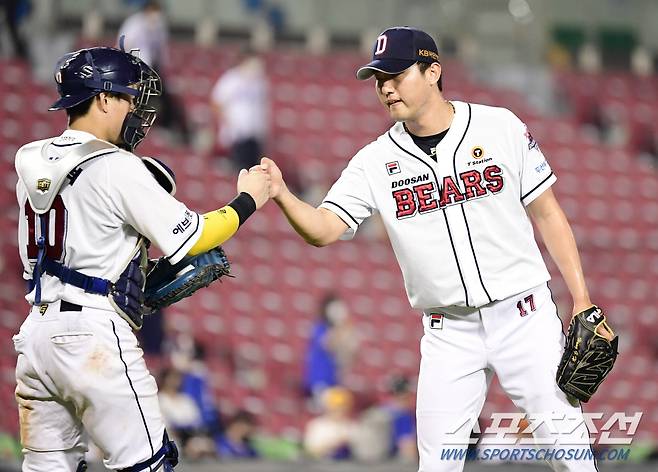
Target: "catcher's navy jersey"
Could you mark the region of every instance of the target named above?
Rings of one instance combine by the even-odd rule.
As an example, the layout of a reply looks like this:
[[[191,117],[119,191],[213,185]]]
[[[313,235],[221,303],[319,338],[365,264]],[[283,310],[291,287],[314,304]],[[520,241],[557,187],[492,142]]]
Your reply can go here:
[[[448,133],[436,148],[436,162],[416,146],[402,123],[396,123],[387,133],[357,152],[320,206],[337,214],[349,227],[343,238],[351,238],[363,220],[379,210],[404,276],[407,293],[412,307],[420,309],[454,306],[478,307],[496,300],[501,300],[547,281],[550,277],[535,241],[532,226],[524,208],[555,182],[556,178],[541,151],[524,124],[508,109],[454,102],[455,116]]]
[[[49,219],[49,233],[47,239],[47,253],[49,257],[85,274],[114,281],[125,268],[129,261],[141,234],[163,251],[173,263],[182,259],[199,238],[203,228],[203,219],[163,189],[139,158],[133,154],[120,150],[91,160],[72,170],[49,210],[44,216]],[[39,221],[27,200],[27,191],[20,179],[17,185],[17,195],[20,211],[18,234],[19,250],[24,269],[24,278],[31,279],[38,249],[36,241],[40,233]],[[64,284],[57,278],[45,273],[42,277],[42,301],[47,303],[60,299],[95,308],[112,310],[107,298],[87,293],[71,284]],[[46,148],[43,155],[55,161],[73,148],[96,138],[92,134],[68,129]],[[36,146],[33,157],[37,166],[42,146]],[[34,290],[26,298],[30,303],[34,303]]]

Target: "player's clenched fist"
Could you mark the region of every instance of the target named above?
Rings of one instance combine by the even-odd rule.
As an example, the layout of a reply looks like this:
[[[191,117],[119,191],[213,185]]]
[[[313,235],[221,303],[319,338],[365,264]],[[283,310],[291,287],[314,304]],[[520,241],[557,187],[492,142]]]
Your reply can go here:
[[[256,204],[256,208],[259,209],[267,202],[270,196],[270,189],[271,179],[269,174],[261,170],[252,168],[252,170],[248,171],[246,169],[242,169],[239,174],[237,184],[237,190],[239,193],[244,192],[248,193],[254,200]]]
[[[275,200],[281,193],[285,186],[285,183],[283,179],[282,173],[274,161],[266,157],[262,157],[260,167],[271,176],[271,180],[270,197]]]

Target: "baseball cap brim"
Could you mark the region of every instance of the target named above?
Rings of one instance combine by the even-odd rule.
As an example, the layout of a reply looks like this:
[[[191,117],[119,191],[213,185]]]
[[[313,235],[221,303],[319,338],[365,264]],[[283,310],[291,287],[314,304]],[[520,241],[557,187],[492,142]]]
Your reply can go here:
[[[365,80],[371,77],[376,72],[382,72],[388,74],[398,74],[404,71],[416,63],[417,62],[414,60],[384,59],[380,60],[374,60],[358,69],[356,76],[358,80]]]

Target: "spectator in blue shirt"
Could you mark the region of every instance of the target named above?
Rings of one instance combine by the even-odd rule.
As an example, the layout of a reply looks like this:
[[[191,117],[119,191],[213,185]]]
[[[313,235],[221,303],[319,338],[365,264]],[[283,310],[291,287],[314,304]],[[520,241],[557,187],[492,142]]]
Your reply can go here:
[[[341,374],[350,364],[359,342],[349,316],[348,310],[344,302],[336,294],[328,294],[322,301],[319,315],[312,331],[305,357],[304,386],[307,393],[317,399],[326,388],[341,385]]]
[[[417,452],[415,410],[415,395],[410,389],[410,383],[408,377],[397,375],[391,379],[389,388],[390,398],[385,404],[384,409],[391,415],[391,449],[390,453],[391,457],[396,457],[405,461],[413,461],[417,460],[418,454]]]
[[[257,426],[257,422],[254,415],[244,410],[239,410],[227,423],[226,430],[216,439],[217,451],[221,458],[243,459],[248,458],[256,458],[258,455],[252,444],[252,436]]]

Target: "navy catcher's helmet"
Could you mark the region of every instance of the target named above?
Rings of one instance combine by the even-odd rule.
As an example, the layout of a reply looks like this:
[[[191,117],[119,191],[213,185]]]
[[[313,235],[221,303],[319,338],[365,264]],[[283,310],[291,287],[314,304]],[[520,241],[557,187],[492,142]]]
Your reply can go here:
[[[58,62],[54,73],[60,97],[51,107],[50,111],[71,108],[103,92],[121,93],[133,96],[135,107],[125,118],[121,134],[126,148],[131,151],[142,141],[156,117],[156,109],[148,105],[150,97],[161,95],[162,88],[161,81],[157,73],[139,58],[127,52],[118,49],[106,47],[94,47],[65,54]]]

